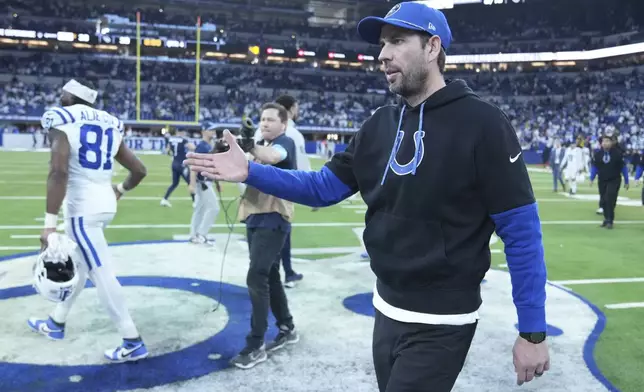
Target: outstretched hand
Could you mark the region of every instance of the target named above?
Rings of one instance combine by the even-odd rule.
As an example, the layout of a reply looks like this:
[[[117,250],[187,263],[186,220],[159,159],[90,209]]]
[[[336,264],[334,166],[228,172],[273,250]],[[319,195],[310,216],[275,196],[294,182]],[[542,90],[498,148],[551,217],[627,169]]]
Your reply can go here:
[[[248,160],[245,153],[237,143],[235,136],[226,129],[223,134],[223,138],[230,147],[228,151],[220,153],[200,153],[188,152],[187,159],[183,161],[183,164],[189,166],[191,171],[199,173],[205,177],[214,180],[232,182],[244,182],[248,176]]]

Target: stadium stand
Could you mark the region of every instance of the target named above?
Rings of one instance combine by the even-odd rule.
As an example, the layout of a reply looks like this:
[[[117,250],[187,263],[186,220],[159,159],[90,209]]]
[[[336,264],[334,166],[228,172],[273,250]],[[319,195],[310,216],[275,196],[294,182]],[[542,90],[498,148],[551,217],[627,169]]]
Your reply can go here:
[[[526,0],[516,4],[458,6],[445,11],[453,27],[454,43],[448,54],[448,77],[465,79],[473,89],[501,106],[508,113],[526,150],[540,151],[556,137],[572,142],[580,134],[592,140],[607,129],[616,129],[623,144],[632,149],[644,149],[643,47],[622,55],[600,55],[596,58],[568,61],[490,61],[472,55],[524,54],[558,51],[590,51],[594,49],[630,47],[644,40],[640,29],[644,16],[644,3],[628,0],[619,1],[619,6],[599,0],[555,2]],[[0,60],[0,128],[6,133],[34,131],[35,120],[50,106],[56,104],[60,87],[72,76],[94,80],[101,88],[98,106],[119,115],[136,133],[157,132],[169,121],[195,121],[195,47],[197,14],[184,5],[191,0],[170,1],[161,8],[133,2],[42,2],[37,0],[5,1],[1,6],[0,33],[4,38]],[[308,9],[301,2],[248,1],[237,3],[200,3],[201,37],[199,120],[235,124],[244,114],[256,118],[260,104],[287,90],[301,99],[299,126],[310,141],[340,135],[338,149],[374,109],[397,100],[389,93],[377,62],[378,48],[356,40],[355,21],[366,13],[384,14],[392,5],[386,1],[359,1],[345,7],[342,23],[322,25],[324,9]],[[141,89],[140,120],[159,120],[154,124],[136,123],[136,11],[141,11],[142,52],[140,73]]]

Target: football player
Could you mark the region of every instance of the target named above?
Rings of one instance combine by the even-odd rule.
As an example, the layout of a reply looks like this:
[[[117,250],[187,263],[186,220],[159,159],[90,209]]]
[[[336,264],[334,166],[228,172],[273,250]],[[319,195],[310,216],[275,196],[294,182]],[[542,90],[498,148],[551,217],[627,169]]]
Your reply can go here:
[[[583,155],[583,150],[580,145],[579,140],[576,145],[571,143],[566,150],[562,166],[562,170],[564,174],[564,178],[568,184],[569,192],[572,195],[576,194],[577,186],[577,180],[579,175],[583,170],[585,165]]]
[[[97,91],[75,80],[70,80],[63,88],[60,107],[51,108],[42,115],[41,124],[51,140],[51,158],[47,187],[45,225],[40,238],[43,250],[47,248],[48,236],[55,231],[59,211],[64,200],[65,233],[78,244],[78,288],[67,298],[58,304],[47,319],[31,318],[27,322],[31,329],[53,340],[60,340],[64,338],[68,314],[89,278],[95,285],[101,302],[123,338],[122,344],[104,352],[105,358],[113,363],[139,360],[148,356],[148,351],[131,317],[125,302],[122,288],[113,270],[110,252],[103,230],[113,219],[117,210],[117,200],[128,191],[136,187],[146,175],[146,167],[123,142],[123,122],[111,114],[93,107],[97,97]],[[111,183],[114,161],[118,162],[129,171],[128,177],[116,186]]]
[[[176,136],[171,136],[167,138],[167,151],[173,158],[171,166],[172,178],[172,182],[160,203],[161,206],[171,207],[171,203],[167,200],[179,184],[181,177],[190,186],[189,169],[183,165],[183,160],[185,160],[187,151],[195,151],[195,146],[188,139],[185,131],[177,131]],[[194,192],[191,192],[191,197],[194,205],[195,196]]]

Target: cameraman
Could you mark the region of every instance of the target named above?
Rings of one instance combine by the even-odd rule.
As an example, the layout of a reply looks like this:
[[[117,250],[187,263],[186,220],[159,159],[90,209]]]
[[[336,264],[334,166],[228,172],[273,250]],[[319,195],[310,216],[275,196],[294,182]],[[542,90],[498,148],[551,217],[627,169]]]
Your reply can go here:
[[[198,244],[209,244],[207,236],[211,226],[214,224],[220,211],[218,198],[213,188],[212,180],[205,178],[198,173],[190,171],[189,189],[191,194],[195,194],[195,204],[191,220],[190,242]],[[215,134],[214,126],[208,124],[202,131],[202,139],[195,149],[196,152],[204,153],[208,153],[213,150],[212,141]],[[221,192],[219,184],[215,182],[217,192]]]
[[[284,287],[280,278],[280,252],[291,229],[291,219],[294,209],[293,203],[261,192],[253,187],[247,186],[240,204],[240,214],[242,221],[246,223],[250,262],[247,278],[247,284],[252,306],[251,331],[246,338],[246,346],[236,357],[231,360],[231,364],[243,369],[248,369],[267,359],[266,351],[274,351],[288,344],[296,343],[299,339],[294,327],[293,318],[290,313]],[[276,103],[265,103],[261,110],[260,126],[263,140],[254,146],[251,133],[245,137],[244,145],[249,140],[252,144],[241,147],[252,154],[254,161],[284,169],[295,169],[296,152],[294,141],[285,135],[289,115],[284,107]],[[264,345],[264,336],[267,330],[269,305],[277,322],[279,332],[273,342]],[[255,130],[246,129],[251,132]]]
[[[287,128],[285,132],[286,136],[292,139],[295,145],[296,151],[296,166],[294,169],[298,170],[311,171],[311,165],[305,149],[306,145],[305,139],[301,132],[296,128],[295,123],[299,115],[299,105],[295,97],[288,95],[279,95],[274,102],[280,104],[287,110],[288,116]],[[291,233],[288,233],[285,243],[281,251],[281,261],[284,269],[285,277],[285,281],[284,285],[288,288],[294,288],[297,282],[303,280],[303,274],[295,272],[292,267],[291,254]],[[261,128],[257,128],[254,138],[258,142],[262,140]],[[311,210],[316,211],[317,207]]]

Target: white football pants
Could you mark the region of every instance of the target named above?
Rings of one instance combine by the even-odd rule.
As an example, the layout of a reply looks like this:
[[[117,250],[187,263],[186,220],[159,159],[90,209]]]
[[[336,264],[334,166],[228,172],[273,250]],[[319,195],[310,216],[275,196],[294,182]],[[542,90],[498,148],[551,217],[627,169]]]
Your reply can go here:
[[[77,265],[79,283],[74,293],[65,301],[58,304],[51,315],[54,321],[61,323],[65,323],[70,310],[85,286],[87,279],[90,279],[96,288],[101,303],[118,329],[123,338],[128,339],[139,338],[139,333],[131,317],[125,302],[122,288],[111,266],[111,255],[102,229],[111,222],[115,214],[109,213],[82,217],[70,218],[66,219],[66,225],[65,230],[67,235],[78,244],[77,253],[73,258]]]
[[[205,182],[206,186],[206,190],[202,189],[201,183],[197,183],[195,190],[195,207],[192,214],[190,236],[193,237],[197,235],[207,236],[211,227],[215,222],[220,211],[219,202],[212,182]]]

